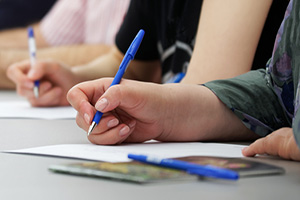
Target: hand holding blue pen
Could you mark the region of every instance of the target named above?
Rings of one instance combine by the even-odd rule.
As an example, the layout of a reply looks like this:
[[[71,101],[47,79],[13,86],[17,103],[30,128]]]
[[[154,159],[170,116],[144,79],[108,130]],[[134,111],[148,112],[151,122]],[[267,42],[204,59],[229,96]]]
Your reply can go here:
[[[204,165],[196,164],[178,160],[170,159],[164,159],[153,157],[142,155],[128,154],[128,158],[145,163],[165,167],[182,170],[186,171],[188,173],[206,177],[218,178],[223,179],[236,180],[239,178],[239,174],[237,172],[230,170],[213,166]]]
[[[136,53],[142,41],[144,34],[144,30],[140,30],[137,34],[133,41],[129,47],[119,67],[119,69],[114,78],[113,81],[110,86],[112,86],[120,83],[121,79],[123,76],[131,60],[133,60]],[[93,119],[93,121],[89,128],[88,132],[88,136],[98,124],[103,114],[102,112],[97,111]]]
[[[32,68],[35,65],[36,61],[36,46],[34,36],[34,32],[32,27],[29,27],[27,31],[28,31],[28,41],[29,53],[31,65]],[[34,82],[34,86],[33,91],[36,98],[40,97],[39,96],[39,81],[37,80],[35,81]]]

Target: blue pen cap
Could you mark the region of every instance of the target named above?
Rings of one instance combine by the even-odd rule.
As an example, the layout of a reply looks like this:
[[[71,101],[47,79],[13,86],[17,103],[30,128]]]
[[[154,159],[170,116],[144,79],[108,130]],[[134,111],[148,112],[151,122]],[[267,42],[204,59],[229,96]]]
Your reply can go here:
[[[232,170],[221,168],[216,167],[208,165],[206,166],[208,166],[207,170],[204,170],[200,168],[199,169],[195,168],[188,169],[187,171],[189,174],[193,174],[206,177],[218,178],[232,180],[237,180],[239,179],[239,175],[238,172]]]
[[[141,29],[136,36],[128,49],[126,53],[127,54],[131,56],[132,58],[130,59],[133,59],[143,39],[145,31],[142,29]]]

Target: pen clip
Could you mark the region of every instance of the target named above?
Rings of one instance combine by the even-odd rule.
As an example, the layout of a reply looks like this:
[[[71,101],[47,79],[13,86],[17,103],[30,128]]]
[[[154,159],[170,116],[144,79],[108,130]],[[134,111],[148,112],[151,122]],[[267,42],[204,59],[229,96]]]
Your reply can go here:
[[[140,30],[139,31],[136,36],[132,42],[125,55],[125,56],[128,55],[132,58],[129,58],[132,60],[135,56],[143,39],[145,31],[142,29]]]
[[[142,29],[140,29],[136,36],[130,45],[124,56],[124,58],[121,63],[120,66],[120,70],[124,71],[122,72],[124,73],[127,69],[131,60],[133,60],[142,41],[144,36],[145,31]],[[124,64],[125,63],[127,64]]]

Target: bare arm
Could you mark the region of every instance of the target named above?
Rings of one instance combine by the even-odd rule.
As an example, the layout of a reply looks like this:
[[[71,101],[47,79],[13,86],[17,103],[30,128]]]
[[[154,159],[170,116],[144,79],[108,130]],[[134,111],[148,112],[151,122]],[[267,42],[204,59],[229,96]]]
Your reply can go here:
[[[5,30],[0,32],[0,47],[6,49],[24,49],[28,48],[27,28],[17,28]],[[34,30],[36,43],[37,47],[40,48],[49,47],[49,45],[45,40],[40,30],[39,25],[40,24],[34,24],[32,26]]]
[[[213,0],[204,0],[200,17],[195,47],[187,73],[186,77],[181,81],[184,83],[204,83],[213,80],[234,77],[250,70],[257,46],[272,0],[266,0],[262,1],[258,0],[229,0],[225,1]]]
[[[124,54],[118,50],[117,46],[113,46],[110,51],[110,52],[106,54],[83,66],[74,67],[72,70],[81,77],[82,81],[90,80],[105,77],[111,77],[115,75],[122,60],[124,56]],[[161,69],[159,60],[151,61],[143,61],[133,60],[128,67],[124,77],[125,78],[144,81],[149,81],[159,83],[161,79]]]
[[[104,54],[108,52],[111,48],[111,46],[103,45],[71,45],[73,46],[68,46],[52,47],[48,48],[38,49],[37,53],[37,57],[39,60],[50,59],[58,61],[64,63],[69,66],[81,65],[87,63]],[[6,71],[8,67],[12,64],[29,58],[28,49],[12,49],[0,50],[0,88],[5,89],[11,89],[15,87],[13,83],[6,77]]]

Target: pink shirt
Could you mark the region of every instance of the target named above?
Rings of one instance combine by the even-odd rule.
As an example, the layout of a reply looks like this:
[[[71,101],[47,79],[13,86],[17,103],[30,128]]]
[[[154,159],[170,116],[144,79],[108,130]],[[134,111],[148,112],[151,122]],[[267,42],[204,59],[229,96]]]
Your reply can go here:
[[[50,11],[43,19],[41,23],[41,31],[45,39],[49,44],[54,46],[61,45],[81,44],[82,43],[93,44],[97,43],[110,44],[114,43],[115,36],[122,22],[129,5],[130,0],[59,0]]]

